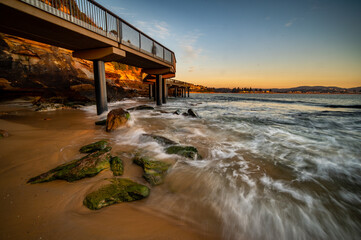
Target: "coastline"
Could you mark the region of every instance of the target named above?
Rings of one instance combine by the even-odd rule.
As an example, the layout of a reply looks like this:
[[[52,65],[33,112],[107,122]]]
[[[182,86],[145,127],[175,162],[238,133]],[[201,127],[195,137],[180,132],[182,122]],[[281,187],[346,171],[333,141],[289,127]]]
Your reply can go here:
[[[219,239],[214,232],[210,233],[201,231],[187,222],[149,209],[146,203],[147,199],[135,202],[118,204],[96,211],[90,210],[83,206],[82,201],[85,195],[98,186],[103,179],[113,176],[109,170],[104,171],[92,178],[83,179],[76,182],[55,181],[47,183],[32,185],[26,184],[27,179],[80,156],[78,152],[79,147],[95,140],[112,137],[93,123],[93,119],[86,116],[85,112],[81,110],[63,110],[48,112],[34,112],[27,103],[18,102],[18,104],[0,105],[0,111],[9,113],[1,116],[0,125],[10,133],[9,137],[1,140],[0,182],[1,196],[1,209],[2,214],[0,218],[3,223],[0,238],[5,239],[124,239]],[[133,165],[130,159],[123,159],[126,169],[123,177],[129,178],[143,184],[147,184],[141,176],[141,169]],[[120,145],[112,150],[115,154],[124,151]],[[149,196],[149,201],[155,195],[157,191]]]

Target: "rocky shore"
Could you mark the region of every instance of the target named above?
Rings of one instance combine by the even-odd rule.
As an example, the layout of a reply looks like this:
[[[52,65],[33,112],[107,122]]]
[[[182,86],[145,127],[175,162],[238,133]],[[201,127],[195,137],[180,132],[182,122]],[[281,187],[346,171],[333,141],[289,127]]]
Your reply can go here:
[[[82,203],[91,210],[97,210],[116,203],[136,201],[148,197],[150,193],[150,188],[144,185],[135,182],[129,179],[120,177],[124,171],[123,160],[118,156],[112,156],[111,153],[112,148],[107,140],[101,140],[81,147],[78,152],[88,155],[82,157],[60,165],[50,170],[35,177],[30,178],[27,182],[31,184],[42,183],[57,180],[64,180],[68,182],[72,182],[98,175],[101,171],[108,170],[112,171],[114,177],[103,180],[110,183],[88,194]],[[170,163],[153,159],[138,151],[133,154],[132,162],[143,169],[143,178],[152,186],[154,186],[162,184],[167,173],[172,167]],[[175,154],[182,157],[196,160],[202,158],[195,147],[191,146],[183,146],[174,141],[162,136],[151,134],[142,134],[144,140],[153,140],[164,146],[166,154]],[[109,132],[113,131],[120,127],[124,126],[131,117],[130,113],[120,108],[109,111],[105,124],[105,130]],[[127,110],[150,110],[155,108],[145,105],[140,105]],[[189,116],[199,116],[194,110],[188,109]]]
[[[92,62],[85,60],[72,57],[72,52],[68,50],[17,37],[10,35],[0,33],[0,100],[5,100],[14,99],[20,97],[29,96],[41,98],[41,102],[49,106],[40,106],[40,111],[49,108],[61,108],[72,107],[76,104],[80,103],[84,104],[95,101],[93,69]],[[118,101],[124,98],[143,96],[147,94],[147,86],[142,83],[143,76],[141,69],[118,63],[106,63],[106,71],[107,91],[108,101]],[[52,107],[52,104],[59,104]]]

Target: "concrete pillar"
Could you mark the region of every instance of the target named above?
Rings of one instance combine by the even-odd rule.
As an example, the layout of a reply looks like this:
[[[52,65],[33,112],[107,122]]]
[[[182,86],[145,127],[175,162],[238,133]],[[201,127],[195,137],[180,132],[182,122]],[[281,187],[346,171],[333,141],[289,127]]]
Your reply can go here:
[[[175,87],[174,90],[174,97],[176,98],[178,95],[178,87]]]
[[[155,102],[156,100],[156,89],[155,84],[156,83],[152,84],[152,92],[153,92],[152,96]]]
[[[156,75],[156,85],[155,83],[156,93],[155,97],[156,99],[156,103],[158,106],[162,105],[162,75]]]
[[[153,97],[153,84],[149,84],[149,99],[152,99]]]
[[[182,88],[182,97],[185,98],[185,90],[186,89]]]
[[[163,79],[163,77],[161,83],[162,81],[162,103],[165,104],[166,104],[166,79]],[[162,77],[161,74],[160,76]]]
[[[188,99],[190,96],[190,88],[189,87],[187,88],[188,92]]]
[[[108,110],[107,99],[106,83],[105,72],[105,66],[103,61],[95,60],[93,61],[94,77],[95,93],[96,97],[97,113],[99,115]]]

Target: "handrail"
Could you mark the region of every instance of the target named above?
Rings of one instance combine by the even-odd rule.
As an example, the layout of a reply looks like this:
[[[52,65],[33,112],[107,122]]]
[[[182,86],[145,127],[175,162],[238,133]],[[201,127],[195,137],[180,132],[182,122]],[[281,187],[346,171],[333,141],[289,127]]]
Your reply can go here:
[[[57,16],[113,40],[153,57],[174,65],[176,61],[174,52],[170,50],[155,40],[115,14],[95,1],[93,0],[19,0],[49,13]]]

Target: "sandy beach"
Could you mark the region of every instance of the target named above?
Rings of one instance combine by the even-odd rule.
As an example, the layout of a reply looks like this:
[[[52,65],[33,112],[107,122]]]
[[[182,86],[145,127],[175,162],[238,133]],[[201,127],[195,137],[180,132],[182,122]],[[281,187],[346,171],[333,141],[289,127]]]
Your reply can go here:
[[[105,131],[94,125],[94,121],[86,117],[84,112],[80,110],[65,110],[49,112],[34,112],[29,103],[19,102],[4,103],[0,105],[1,118],[0,123],[0,128],[8,131],[11,136],[1,139],[0,147],[0,220],[1,224],[0,239],[147,239],[218,239],[217,230],[210,232],[201,231],[195,226],[182,220],[158,212],[147,207],[146,202],[155,197],[156,191],[152,192],[149,198],[135,202],[118,204],[96,211],[88,210],[82,203],[85,195],[98,187],[104,179],[112,177],[111,170],[103,171],[95,177],[83,179],[72,183],[60,181],[32,185],[25,183],[28,179],[66,162],[82,156],[78,151],[81,146],[97,140],[109,137]],[[130,159],[124,159],[125,171],[123,177],[128,178],[143,184],[147,184],[142,177],[142,169],[131,163]],[[116,154],[123,150],[114,145],[112,154]]]

